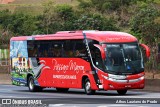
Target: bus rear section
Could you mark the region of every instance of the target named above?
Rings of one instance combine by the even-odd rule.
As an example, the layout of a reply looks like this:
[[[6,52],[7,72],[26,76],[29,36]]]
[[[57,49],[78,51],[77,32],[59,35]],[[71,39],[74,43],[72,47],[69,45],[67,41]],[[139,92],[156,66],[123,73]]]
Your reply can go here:
[[[122,95],[126,93],[128,89],[144,89],[144,71],[143,56],[141,51],[140,46],[145,49],[145,54],[148,58],[150,56],[149,49],[146,45],[138,43],[136,38],[129,34],[120,32],[96,31],[76,31],[68,32],[59,32],[55,34],[51,35],[30,36],[26,37],[15,37],[11,39],[10,48],[11,66],[12,70],[11,73],[12,79],[12,83],[19,86],[21,85],[28,86],[30,91],[42,91],[43,88],[52,87],[57,89],[57,91],[64,92],[68,91],[69,88],[84,88],[86,94],[93,94],[97,90],[117,90],[118,93]]]

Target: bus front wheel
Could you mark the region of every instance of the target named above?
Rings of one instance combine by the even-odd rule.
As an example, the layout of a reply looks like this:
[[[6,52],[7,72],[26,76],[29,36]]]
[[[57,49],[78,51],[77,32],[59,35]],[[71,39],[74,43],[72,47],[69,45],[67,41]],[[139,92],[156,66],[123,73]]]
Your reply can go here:
[[[28,87],[30,92],[42,91],[44,89],[42,87],[38,86],[37,87],[34,83],[34,79],[33,76],[30,76],[28,80]]]
[[[121,95],[125,95],[127,92],[127,90],[117,90],[118,94]]]
[[[96,91],[91,89],[91,84],[89,79],[87,78],[85,81],[84,87],[85,91],[86,94],[89,95],[96,93],[94,92]]]

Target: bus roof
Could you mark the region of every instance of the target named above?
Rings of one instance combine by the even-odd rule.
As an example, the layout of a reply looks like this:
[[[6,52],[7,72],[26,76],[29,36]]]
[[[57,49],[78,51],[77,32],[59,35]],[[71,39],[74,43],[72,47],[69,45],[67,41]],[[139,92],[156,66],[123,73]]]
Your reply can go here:
[[[65,40],[69,39],[67,40],[74,39],[84,39],[86,36],[86,38],[96,40],[100,42],[109,43],[115,43],[120,42],[118,43],[125,42],[135,42],[138,40],[135,37],[130,34],[122,32],[110,31],[61,31],[59,32],[58,32],[54,34],[40,35],[26,36],[12,37],[11,40],[12,41],[30,40]],[[84,35],[85,33],[85,37]]]

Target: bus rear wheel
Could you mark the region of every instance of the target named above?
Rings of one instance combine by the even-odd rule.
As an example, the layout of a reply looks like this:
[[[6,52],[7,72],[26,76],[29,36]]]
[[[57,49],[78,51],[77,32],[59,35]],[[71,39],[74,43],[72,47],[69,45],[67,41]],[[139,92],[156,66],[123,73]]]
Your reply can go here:
[[[89,79],[87,78],[85,81],[84,87],[85,91],[85,92],[87,95],[91,95],[95,93],[95,92],[96,91],[91,89],[91,84]]]
[[[127,92],[127,90],[117,90],[118,94],[121,95],[125,95]]]
[[[69,88],[57,88],[55,89],[59,92],[68,92]]]
[[[42,91],[44,89],[42,87],[38,86],[37,87],[34,83],[34,79],[33,76],[30,76],[28,80],[28,87],[30,92]]]

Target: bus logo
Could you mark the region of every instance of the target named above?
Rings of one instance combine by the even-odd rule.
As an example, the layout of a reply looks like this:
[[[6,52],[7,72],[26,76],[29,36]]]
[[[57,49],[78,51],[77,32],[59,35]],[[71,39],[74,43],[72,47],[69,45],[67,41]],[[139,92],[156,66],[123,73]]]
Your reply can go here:
[[[11,104],[11,99],[2,99],[2,104]]]

